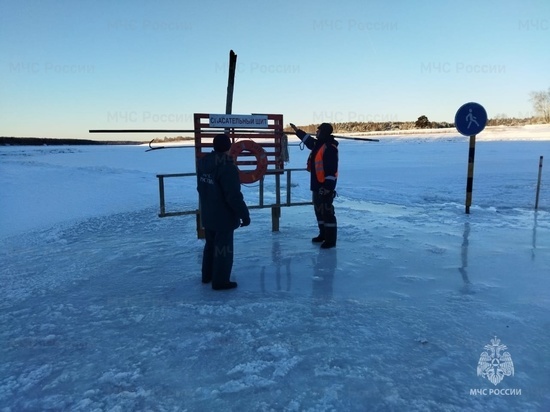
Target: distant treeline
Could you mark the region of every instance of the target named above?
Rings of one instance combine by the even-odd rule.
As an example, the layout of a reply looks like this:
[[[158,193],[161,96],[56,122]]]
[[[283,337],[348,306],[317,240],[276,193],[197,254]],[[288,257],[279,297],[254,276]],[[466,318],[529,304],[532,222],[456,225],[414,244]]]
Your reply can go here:
[[[15,137],[0,137],[0,145],[6,146],[10,145],[17,146],[40,146],[44,145],[48,146],[69,145],[131,145],[140,144],[144,142],[126,141],[98,141],[85,139],[65,138],[49,138],[27,137],[23,138]]]
[[[369,132],[399,130],[430,129],[447,128],[455,128],[454,123],[429,121],[425,115],[419,117],[416,122],[354,122],[332,123],[335,132]],[[498,118],[488,119],[486,126],[520,126],[541,123],[540,119],[534,117],[526,118],[512,118],[496,117]],[[318,124],[312,124],[305,126],[298,126],[306,132],[311,133],[315,133]],[[286,131],[291,131],[291,128],[285,128]]]
[[[155,138],[150,142],[153,143],[165,143],[172,142],[185,141],[194,140],[194,137],[186,136],[166,137],[166,136],[163,138]]]

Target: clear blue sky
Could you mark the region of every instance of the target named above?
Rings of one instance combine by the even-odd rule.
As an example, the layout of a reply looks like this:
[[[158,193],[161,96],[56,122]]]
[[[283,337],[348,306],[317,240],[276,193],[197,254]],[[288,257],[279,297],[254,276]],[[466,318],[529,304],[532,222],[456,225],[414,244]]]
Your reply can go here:
[[[471,100],[484,104],[490,118],[503,114],[514,118],[534,115],[528,93],[550,88],[550,0],[420,1],[399,0],[387,1],[352,0],[330,1],[267,0],[226,2],[209,0],[149,1],[0,0],[0,136],[119,138],[130,136],[89,134],[88,129],[192,128],[193,112],[224,113],[230,49],[238,54],[233,113],[282,113],[286,123],[307,124],[325,122],[369,121],[411,121],[424,114],[433,121],[452,121],[459,106]],[[132,138],[147,140],[151,135],[133,135]]]

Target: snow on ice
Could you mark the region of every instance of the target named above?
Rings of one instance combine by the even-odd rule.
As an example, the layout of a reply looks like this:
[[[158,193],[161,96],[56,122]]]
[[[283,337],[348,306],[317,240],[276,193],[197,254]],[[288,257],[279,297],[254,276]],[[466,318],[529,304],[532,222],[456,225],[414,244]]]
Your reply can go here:
[[[196,239],[194,216],[158,218],[157,173],[193,172],[193,150],[169,149],[145,153],[145,147],[0,147],[1,215],[0,410],[147,411],[197,410],[304,411],[439,411],[489,410],[550,411],[550,322],[550,198],[548,166],[543,169],[539,212],[534,211],[539,156],[550,158],[550,129],[541,126],[517,129],[488,129],[477,137],[472,213],[464,214],[468,139],[451,133],[381,136],[379,143],[341,140],[338,196],[335,203],[339,226],[338,248],[323,251],[309,241],[316,231],[311,205],[282,209],[281,231],[272,233],[269,209],[251,210],[252,225],[236,230],[233,278],[240,283],[235,291],[215,292],[199,281],[203,241]],[[476,372],[481,353],[496,335],[514,361],[514,373],[495,385]],[[194,178],[177,179],[166,186],[171,209],[195,209],[197,200]],[[308,175],[296,173],[293,200],[309,200]],[[303,167],[308,153],[293,144],[288,167]],[[248,204],[257,204],[257,186],[242,187]],[[265,187],[275,187],[268,176]]]

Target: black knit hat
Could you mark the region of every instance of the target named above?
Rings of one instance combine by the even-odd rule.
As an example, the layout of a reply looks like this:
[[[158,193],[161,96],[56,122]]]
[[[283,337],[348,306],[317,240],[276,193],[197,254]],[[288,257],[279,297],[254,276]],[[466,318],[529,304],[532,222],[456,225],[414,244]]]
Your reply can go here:
[[[318,126],[318,129],[320,133],[320,135],[325,136],[330,136],[333,132],[333,128],[331,124],[327,123],[323,123]]]
[[[229,137],[225,134],[220,134],[215,136],[213,142],[214,150],[217,152],[225,152],[231,149],[231,142]]]

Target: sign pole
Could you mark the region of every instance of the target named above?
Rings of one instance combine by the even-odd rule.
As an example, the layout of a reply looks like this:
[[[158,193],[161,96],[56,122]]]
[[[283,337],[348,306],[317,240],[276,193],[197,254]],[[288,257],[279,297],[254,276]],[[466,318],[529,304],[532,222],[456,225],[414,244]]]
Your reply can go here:
[[[469,215],[472,202],[473,181],[474,169],[475,147],[476,135],[484,129],[487,122],[487,111],[479,104],[472,101],[461,106],[458,110],[455,116],[455,126],[462,135],[470,137],[469,143],[468,166],[466,192],[465,213]]]
[[[472,203],[473,180],[474,172],[475,147],[476,135],[472,135],[470,138],[469,147],[468,164],[467,179],[466,192],[465,213],[468,214],[470,213],[470,207]]]
[[[541,179],[543,163],[543,156],[540,156],[539,161],[539,165],[538,176],[536,193],[535,206],[535,210],[538,210],[539,200],[540,189],[541,183]]]

